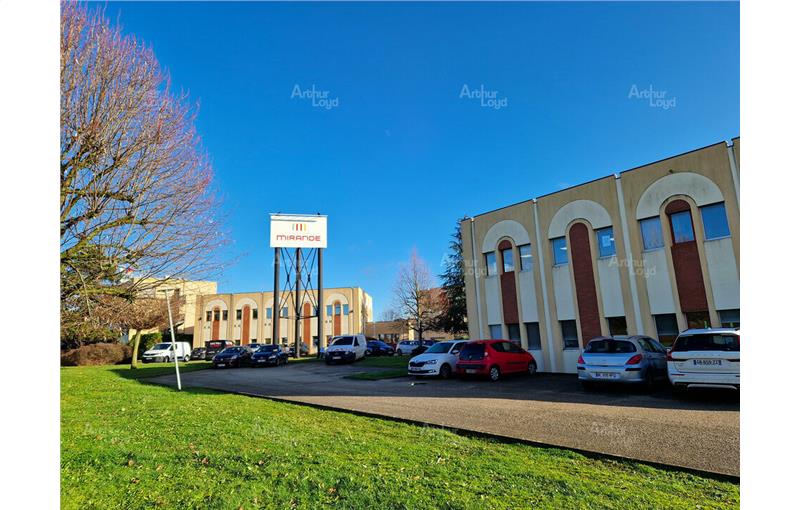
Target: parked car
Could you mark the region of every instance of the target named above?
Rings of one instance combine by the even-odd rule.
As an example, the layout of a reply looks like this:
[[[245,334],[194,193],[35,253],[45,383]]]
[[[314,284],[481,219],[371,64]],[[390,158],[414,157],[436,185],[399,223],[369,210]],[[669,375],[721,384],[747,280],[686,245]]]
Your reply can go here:
[[[289,344],[285,342],[282,346],[284,350],[290,355],[288,356],[295,357],[295,343]],[[305,342],[300,342],[300,356],[307,356],[309,353],[309,349]]]
[[[440,376],[445,379],[449,378],[453,372],[458,362],[458,355],[462,346],[467,343],[465,341],[445,341],[437,343],[429,348],[426,352],[411,358],[408,364],[408,374],[418,376]]]
[[[667,375],[666,358],[666,350],[658,341],[646,336],[628,336],[597,337],[589,341],[577,362],[577,371],[579,380],[585,389],[589,389],[597,382],[630,383],[644,385],[649,388],[653,387],[656,381],[665,380]]]
[[[437,342],[430,340],[424,340],[420,343],[416,341],[416,347],[410,352],[411,356],[416,356],[426,352],[432,346]]]
[[[377,340],[367,341],[366,354],[371,356],[390,355],[394,354],[394,349],[386,343]]]
[[[199,347],[194,349],[193,349],[191,353],[190,354],[190,360],[203,360],[205,359],[206,349],[203,347]]]
[[[214,356],[227,348],[235,346],[233,342],[228,340],[213,340],[205,342],[206,347],[205,360],[209,361],[213,360]]]
[[[673,387],[678,391],[689,388],[703,387],[740,388],[740,334],[738,328],[711,328],[709,329],[691,329],[683,332],[677,337],[667,355],[668,376]]]
[[[190,361],[191,345],[187,342],[176,342],[174,351],[172,343],[168,342],[163,342],[155,345],[143,353],[142,360],[144,363],[151,362],[170,362],[175,360],[176,354],[179,361]]]
[[[363,334],[340,336],[332,338],[330,343],[325,353],[325,360],[326,364],[330,364],[339,362],[355,361],[366,357],[366,340]]]
[[[246,346],[254,353],[261,347],[267,344],[251,343]]]
[[[278,345],[261,345],[259,349],[252,353],[250,360],[251,366],[269,366],[267,365],[277,366],[288,363],[289,354]]]
[[[515,344],[507,340],[479,340],[468,342],[461,347],[455,372],[460,375],[487,375],[492,382],[497,381],[504,375],[514,373],[527,373],[531,375],[535,374],[537,370],[536,362],[532,355]]]
[[[416,349],[421,346],[419,340],[405,340],[398,343],[396,349],[396,354],[406,355],[410,355]],[[426,348],[436,343],[431,340],[422,340],[422,346]],[[419,354],[420,352],[416,353]]]
[[[213,364],[213,368],[240,367],[249,364],[252,354],[252,352],[245,346],[233,346],[225,349],[221,352],[215,355],[212,360]]]

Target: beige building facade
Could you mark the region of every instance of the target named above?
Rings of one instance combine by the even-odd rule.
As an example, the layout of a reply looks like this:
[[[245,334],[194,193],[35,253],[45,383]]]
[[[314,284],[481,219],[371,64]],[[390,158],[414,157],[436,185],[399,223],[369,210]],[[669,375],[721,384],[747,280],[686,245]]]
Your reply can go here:
[[[252,293],[212,294],[198,296],[195,317],[193,347],[201,347],[209,340],[230,340],[239,345],[251,343],[273,343],[273,320],[279,320],[279,344],[293,344],[295,337],[295,292],[284,292],[279,303],[279,317],[273,317],[274,292],[254,292]],[[372,321],[373,312],[372,297],[359,287],[325,289],[323,294],[325,302],[322,312],[325,332],[323,347],[332,336],[360,333],[365,331],[367,323]],[[312,353],[316,353],[317,327],[317,291],[301,292],[300,337]]]
[[[541,371],[575,372],[577,359],[586,343],[595,336],[614,334],[645,334],[669,344],[679,332],[690,327],[739,325],[739,137],[719,143],[466,219],[461,225],[462,230],[470,338],[506,338],[517,341],[534,355]]]

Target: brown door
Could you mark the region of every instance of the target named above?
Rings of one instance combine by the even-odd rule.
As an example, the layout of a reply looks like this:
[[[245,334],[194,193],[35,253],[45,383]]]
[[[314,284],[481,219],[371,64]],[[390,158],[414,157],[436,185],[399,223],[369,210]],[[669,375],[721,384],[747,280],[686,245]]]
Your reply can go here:
[[[334,301],[334,319],[333,317],[334,324],[334,336],[338,336],[341,335],[341,303],[338,301]]]
[[[214,307],[212,315],[212,340],[219,340],[220,320],[220,311],[219,307]]]
[[[244,305],[242,313],[243,313],[242,320],[242,334],[241,345],[246,345],[250,343],[250,325],[251,309],[248,305]]]

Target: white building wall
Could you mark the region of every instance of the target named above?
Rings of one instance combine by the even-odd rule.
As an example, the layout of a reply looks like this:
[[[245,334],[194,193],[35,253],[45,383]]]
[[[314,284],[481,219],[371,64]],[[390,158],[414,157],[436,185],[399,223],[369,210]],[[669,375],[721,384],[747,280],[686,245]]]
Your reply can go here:
[[[485,288],[487,308],[487,324],[492,325],[503,324],[502,315],[500,287],[499,276],[487,276],[485,279]]]
[[[602,258],[597,261],[597,270],[604,315],[607,317],[616,317],[625,316],[624,304],[620,279],[619,264],[618,260],[616,256]]]
[[[714,303],[718,310],[735,309],[740,309],[739,281],[732,241],[729,237],[727,238],[705,241],[704,245],[708,268],[708,274],[712,290]]]

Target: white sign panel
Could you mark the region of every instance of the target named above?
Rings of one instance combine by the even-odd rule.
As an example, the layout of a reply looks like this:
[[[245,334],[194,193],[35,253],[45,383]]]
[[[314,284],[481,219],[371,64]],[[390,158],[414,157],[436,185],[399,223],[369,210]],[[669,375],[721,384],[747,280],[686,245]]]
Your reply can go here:
[[[275,248],[327,248],[327,216],[315,215],[302,215],[272,214],[270,221],[270,247]]]

